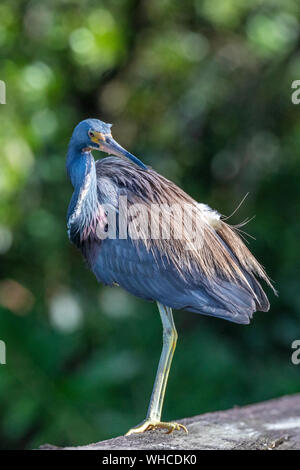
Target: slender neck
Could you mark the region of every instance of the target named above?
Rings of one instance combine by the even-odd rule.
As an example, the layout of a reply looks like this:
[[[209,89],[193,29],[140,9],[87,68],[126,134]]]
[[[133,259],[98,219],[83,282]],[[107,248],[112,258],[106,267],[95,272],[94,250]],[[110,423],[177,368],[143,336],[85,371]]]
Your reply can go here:
[[[67,160],[67,171],[73,186],[74,190],[70,203],[67,216],[68,220],[68,226],[75,225],[78,231],[82,231],[90,223],[94,216],[98,206],[97,191],[97,184],[95,164],[92,154],[88,151],[81,150],[73,146],[71,141],[68,151]]]
[[[68,149],[66,166],[69,177],[75,190],[81,187],[84,179],[92,168],[93,159],[92,154],[88,151],[81,150],[72,144],[72,140]]]

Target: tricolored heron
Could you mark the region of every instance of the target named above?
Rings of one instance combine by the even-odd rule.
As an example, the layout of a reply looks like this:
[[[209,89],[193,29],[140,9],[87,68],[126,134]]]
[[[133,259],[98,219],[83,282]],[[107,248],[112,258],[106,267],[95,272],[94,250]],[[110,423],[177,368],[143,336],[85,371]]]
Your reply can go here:
[[[140,433],[150,429],[165,428],[169,432],[187,428],[174,422],[161,422],[162,408],[168,376],[177,340],[177,335],[171,309],[181,309],[225,319],[237,323],[248,324],[255,311],[268,311],[269,301],[256,278],[256,275],[272,286],[264,270],[244,244],[234,228],[228,225],[219,213],[204,204],[199,204],[176,185],[153,170],[119,145],[111,136],[111,125],[96,119],[86,119],[78,124],[74,130],[69,145],[67,157],[67,170],[74,189],[68,210],[67,221],[69,239],[79,247],[90,268],[98,280],[106,285],[118,285],[134,295],[157,303],[163,326],[163,347],[146,419],[141,424],[129,430],[127,434]],[[162,234],[163,217],[155,218],[159,236],[145,236],[152,222],[153,208],[164,208],[162,215],[168,215],[173,224],[168,237]],[[126,207],[130,213],[125,232],[121,234],[121,198],[126,198]],[[113,155],[95,162],[91,150],[98,150]],[[137,217],[137,212],[131,211],[135,207],[144,208],[143,217]],[[116,223],[116,229],[112,237],[109,228]],[[180,208],[184,209],[184,218],[179,217]],[[113,222],[109,212],[117,217],[117,221]],[[181,224],[184,230],[177,236]]]

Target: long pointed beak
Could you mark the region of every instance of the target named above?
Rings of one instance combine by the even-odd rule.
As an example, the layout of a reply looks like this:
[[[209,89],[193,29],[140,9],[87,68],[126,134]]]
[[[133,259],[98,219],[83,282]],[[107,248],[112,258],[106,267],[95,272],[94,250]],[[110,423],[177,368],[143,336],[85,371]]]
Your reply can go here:
[[[97,135],[95,139],[92,139],[97,145],[96,149],[122,158],[126,158],[144,170],[148,169],[146,165],[136,157],[129,152],[116,142],[111,135],[105,135],[99,133],[101,136],[101,138],[96,138],[99,136]]]
[[[140,160],[125,149],[114,140],[112,136],[107,136],[104,142],[101,142],[100,146],[104,149],[107,153],[115,155],[119,157],[124,158],[124,157],[130,160],[135,164],[141,168],[147,170],[147,166]]]

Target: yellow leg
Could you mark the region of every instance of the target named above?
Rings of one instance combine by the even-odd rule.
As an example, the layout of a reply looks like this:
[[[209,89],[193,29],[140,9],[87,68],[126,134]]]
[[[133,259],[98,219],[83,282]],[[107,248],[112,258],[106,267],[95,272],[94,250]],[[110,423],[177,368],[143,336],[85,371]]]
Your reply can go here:
[[[177,334],[173,319],[172,309],[161,304],[157,303],[163,326],[163,347],[159,363],[155,381],[146,418],[144,421],[137,426],[129,430],[126,435],[137,433],[142,433],[148,430],[162,428],[167,429],[167,433],[182,429],[187,432],[186,427],[181,424],[170,422],[160,422],[167,381],[177,341]]]

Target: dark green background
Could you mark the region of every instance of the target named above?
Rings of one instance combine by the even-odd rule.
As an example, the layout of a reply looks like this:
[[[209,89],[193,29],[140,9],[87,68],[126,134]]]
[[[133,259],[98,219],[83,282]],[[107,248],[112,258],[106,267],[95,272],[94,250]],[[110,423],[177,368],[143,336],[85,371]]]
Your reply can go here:
[[[0,443],[3,448],[31,448],[47,442],[62,445],[82,444],[118,435],[144,419],[161,349],[161,324],[155,305],[138,300],[118,289],[102,288],[85,266],[80,254],[67,240],[65,216],[72,190],[65,171],[65,157],[69,138],[76,123],[87,117],[95,117],[114,123],[113,136],[125,147],[167,177],[172,179],[199,201],[206,202],[225,214],[230,214],[246,193],[251,193],[230,222],[237,223],[247,217],[256,216],[245,228],[256,240],[250,239],[250,247],[266,268],[280,294],[277,299],[268,288],[271,304],[270,313],[258,313],[249,327],[184,312],[175,312],[179,341],[169,381],[164,410],[164,419],[173,419],[258,401],[299,391],[299,368],[291,363],[291,342],[299,337],[300,304],[299,271],[300,106],[291,103],[292,81],[300,78],[300,8],[298,0],[184,0],[30,1],[0,0],[0,77],[7,85],[7,105],[0,105],[1,156],[0,161],[0,337],[7,344],[7,365],[0,365]]]

